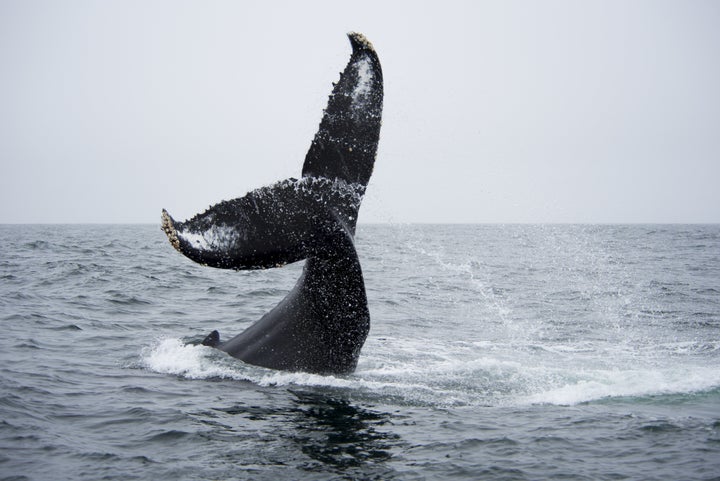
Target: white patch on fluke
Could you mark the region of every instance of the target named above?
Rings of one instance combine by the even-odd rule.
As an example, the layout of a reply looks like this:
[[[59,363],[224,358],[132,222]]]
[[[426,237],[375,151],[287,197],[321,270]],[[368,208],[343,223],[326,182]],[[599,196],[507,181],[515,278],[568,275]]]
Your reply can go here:
[[[353,103],[365,102],[365,97],[370,94],[374,78],[374,74],[370,59],[366,57],[364,57],[357,62],[356,67],[358,78],[358,82],[352,93]]]
[[[224,225],[212,225],[209,229],[201,233],[191,232],[178,232],[178,236],[184,239],[195,248],[201,250],[226,249],[236,241],[237,235],[236,230]]]

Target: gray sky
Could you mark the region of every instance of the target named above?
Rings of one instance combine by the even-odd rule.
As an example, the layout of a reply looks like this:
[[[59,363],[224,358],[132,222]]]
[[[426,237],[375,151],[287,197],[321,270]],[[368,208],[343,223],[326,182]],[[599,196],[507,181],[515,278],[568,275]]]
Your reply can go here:
[[[332,85],[350,55],[346,31],[361,31],[375,44],[385,72],[385,107],[379,154],[360,218],[360,222],[720,222],[720,1],[407,1],[320,2],[164,1],[74,1],[0,0],[0,222],[158,222],[163,206],[181,220],[217,202],[287,177],[298,175]]]

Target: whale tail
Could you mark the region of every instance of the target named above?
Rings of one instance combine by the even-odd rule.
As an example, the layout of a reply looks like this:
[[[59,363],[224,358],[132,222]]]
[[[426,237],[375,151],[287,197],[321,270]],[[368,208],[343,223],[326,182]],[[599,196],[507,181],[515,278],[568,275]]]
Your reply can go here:
[[[305,158],[301,179],[288,179],[250,192],[243,197],[219,203],[184,222],[177,222],[166,211],[162,210],[162,229],[178,252],[201,264],[219,268],[243,270],[277,267],[304,259],[308,259],[297,285],[280,304],[244,332],[222,344],[215,330],[202,343],[219,348],[247,362],[273,368],[319,372],[347,372],[353,369],[369,328],[369,317],[363,279],[353,240],[360,205],[373,170],[380,134],[383,97],[383,80],[380,62],[372,45],[362,34],[350,33],[349,38],[353,50],[349,61],[332,91],[318,129]]]
[[[383,79],[379,60],[370,42],[361,34],[349,33],[353,52],[330,96],[318,130],[307,153],[302,170],[302,179],[290,179],[255,190],[240,198],[221,202],[185,222],[177,222],[164,209],[162,213],[162,228],[175,248],[195,262],[213,267],[235,269],[261,269],[285,265],[308,257],[311,239],[316,231],[324,229],[329,217],[337,218],[354,234],[359,207],[374,166],[380,132],[383,96]]]

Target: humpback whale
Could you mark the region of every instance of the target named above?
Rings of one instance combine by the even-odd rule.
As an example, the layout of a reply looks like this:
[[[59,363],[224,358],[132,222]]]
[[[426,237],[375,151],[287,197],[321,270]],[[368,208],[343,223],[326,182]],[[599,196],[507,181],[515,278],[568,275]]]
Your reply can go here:
[[[211,267],[240,270],[274,268],[305,259],[303,271],[295,286],[279,304],[244,331],[226,341],[222,341],[218,332],[213,330],[202,343],[217,348],[247,363],[275,369],[326,374],[351,373],[356,367],[361,349],[369,332],[370,318],[361,266],[354,245],[354,236],[359,208],[373,170],[380,134],[383,97],[383,78],[379,59],[372,45],[361,33],[348,33],[352,51],[349,62],[334,85],[317,132],[306,155],[300,179],[292,178],[251,191],[243,197],[219,203],[184,222],[175,221],[163,208],[162,228],[174,248],[193,261]]]

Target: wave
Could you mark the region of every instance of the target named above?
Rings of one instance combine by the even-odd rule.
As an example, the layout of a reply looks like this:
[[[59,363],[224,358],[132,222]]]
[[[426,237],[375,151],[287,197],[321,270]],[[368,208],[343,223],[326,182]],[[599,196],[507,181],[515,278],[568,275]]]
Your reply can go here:
[[[654,369],[604,370],[589,371],[582,372],[582,378],[555,388],[536,393],[527,397],[526,401],[533,404],[573,405],[612,398],[643,398],[676,394],[689,395],[711,392],[720,387],[720,373],[716,367],[698,366],[678,366],[673,368]]]
[[[456,346],[454,351],[439,350],[440,354],[427,353],[427,346],[407,342],[399,344],[387,339],[387,345],[374,345],[370,353],[362,357],[356,373],[345,376],[319,375],[310,373],[277,371],[249,365],[209,347],[187,344],[177,338],[164,338],[145,348],[141,354],[140,365],[154,372],[175,375],[190,379],[226,379],[248,382],[261,386],[297,386],[341,389],[349,395],[375,402],[388,402],[432,407],[469,406],[524,406],[536,404],[572,405],[616,398],[643,397],[673,394],[691,395],[720,389],[720,371],[714,366],[679,363],[646,367],[629,366],[625,368],[616,366],[593,368],[581,363],[559,366],[530,357],[509,359],[502,355],[468,356],[462,347]]]

